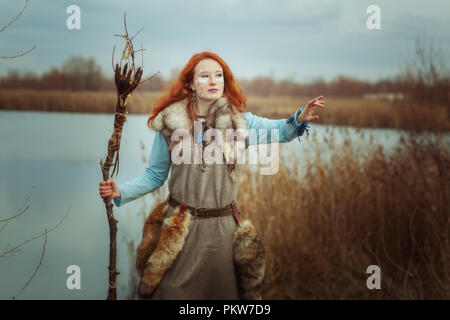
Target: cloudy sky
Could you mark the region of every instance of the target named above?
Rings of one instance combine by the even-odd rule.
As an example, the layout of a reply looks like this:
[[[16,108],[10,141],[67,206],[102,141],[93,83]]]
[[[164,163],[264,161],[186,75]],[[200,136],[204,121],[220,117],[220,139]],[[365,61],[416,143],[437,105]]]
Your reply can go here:
[[[29,6],[20,19],[0,34],[0,55],[13,55],[37,45],[36,49],[28,55],[12,60],[0,60],[0,75],[6,74],[9,69],[41,73],[54,66],[59,66],[71,55],[93,56],[102,67],[105,74],[111,75],[111,56],[113,45],[124,46],[119,38],[113,35],[123,33],[123,12],[127,14],[128,28],[131,35],[143,26],[143,30],[136,38],[136,45],[146,48],[144,58],[145,74],[150,75],[159,70],[163,76],[168,76],[172,70],[182,68],[193,54],[205,50],[210,50],[220,55],[230,66],[236,77],[249,78],[260,75],[304,81],[320,76],[328,80],[339,74],[351,75],[363,79],[374,80],[396,74],[413,50],[415,38],[419,35],[427,41],[441,47],[446,53],[450,54],[450,1],[446,0],[377,0],[217,0],[213,1],[195,0],[130,0],[126,1],[108,0],[30,0]],[[0,26],[8,23],[23,6],[24,1],[14,0],[0,0]],[[66,27],[67,7],[74,4],[81,8],[81,30],[70,30]],[[381,30],[369,30],[366,25],[368,5],[377,4],[381,11]]]

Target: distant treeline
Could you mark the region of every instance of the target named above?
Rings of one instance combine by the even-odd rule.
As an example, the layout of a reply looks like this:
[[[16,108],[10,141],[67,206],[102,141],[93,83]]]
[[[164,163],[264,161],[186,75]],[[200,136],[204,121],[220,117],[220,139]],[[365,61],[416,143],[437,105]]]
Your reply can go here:
[[[239,83],[243,88],[246,95],[270,96],[293,96],[310,97],[321,95],[347,97],[357,97],[390,94],[396,99],[412,100],[416,103],[423,104],[449,104],[450,78],[447,70],[438,67],[432,56],[428,57],[420,51],[416,51],[418,64],[410,65],[402,72],[392,78],[387,78],[372,82],[357,79],[349,76],[341,75],[330,81],[326,81],[320,77],[306,83],[299,83],[289,79],[275,80],[269,77],[260,76],[252,79],[238,79]],[[30,72],[22,74],[15,70],[10,70],[6,76],[0,77],[0,89],[66,90],[109,91],[115,90],[113,79],[105,76],[102,72],[100,67],[93,58],[74,56],[64,62],[60,68],[53,68],[39,76]],[[143,82],[141,89],[145,91],[164,92],[179,73],[174,70],[171,77],[165,78],[160,74],[152,80]]]
[[[7,75],[0,78],[0,89],[7,89],[65,90],[107,91],[115,89],[113,79],[104,76],[100,67],[93,58],[76,57],[69,57],[60,68],[55,67],[39,76],[30,72],[22,74],[15,70],[8,71]],[[367,93],[389,93],[398,91],[397,82],[387,79],[372,83],[345,76],[339,76],[335,80],[326,82],[322,78],[318,78],[308,83],[300,83],[286,79],[277,81],[269,77],[260,76],[252,79],[237,79],[247,95],[273,96],[311,96],[317,93],[340,96],[360,96]],[[160,74],[151,81],[146,81],[140,89],[148,91],[164,91],[174,79],[177,74],[174,70],[171,77],[164,77]]]

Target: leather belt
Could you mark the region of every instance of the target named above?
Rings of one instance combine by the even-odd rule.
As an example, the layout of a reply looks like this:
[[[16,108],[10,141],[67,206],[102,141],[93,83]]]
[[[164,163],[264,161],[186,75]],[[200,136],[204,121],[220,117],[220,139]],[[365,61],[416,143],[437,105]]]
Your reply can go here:
[[[195,208],[187,205],[173,198],[169,193],[168,200],[169,205],[174,207],[180,205],[182,208],[191,210],[192,214],[195,218],[208,218],[233,215],[239,225],[241,220],[240,216],[240,212],[237,208],[235,201],[233,199],[232,203],[222,208]]]

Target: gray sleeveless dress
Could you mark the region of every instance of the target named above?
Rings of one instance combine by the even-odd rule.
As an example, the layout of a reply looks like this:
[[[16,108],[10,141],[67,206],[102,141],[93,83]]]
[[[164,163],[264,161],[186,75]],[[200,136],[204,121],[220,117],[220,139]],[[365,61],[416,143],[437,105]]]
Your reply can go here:
[[[233,251],[232,240],[237,227],[233,215],[228,216],[196,219],[192,217],[185,243],[174,263],[167,271],[150,298],[167,300],[184,299],[241,299],[233,257]],[[235,177],[234,181],[228,176],[227,164],[206,164],[206,171],[202,171],[201,164],[172,164],[168,187],[170,192],[174,198],[190,206],[198,208],[221,208],[231,203],[236,198],[242,164],[236,164],[234,171]],[[166,217],[170,217],[175,208],[170,206]]]

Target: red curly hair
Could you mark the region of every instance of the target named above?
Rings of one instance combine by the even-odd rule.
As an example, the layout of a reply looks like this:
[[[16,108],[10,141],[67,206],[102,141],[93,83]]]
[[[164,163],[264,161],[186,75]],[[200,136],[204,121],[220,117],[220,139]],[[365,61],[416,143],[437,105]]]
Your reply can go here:
[[[227,98],[228,102],[235,106],[240,112],[244,112],[246,108],[246,98],[242,89],[234,79],[232,72],[224,60],[215,53],[205,51],[193,55],[176,80],[172,84],[169,89],[167,94],[162,97],[154,104],[152,113],[147,122],[148,127],[151,128],[153,120],[162,110],[174,103],[182,100],[187,97],[189,98],[187,107],[190,120],[193,127],[193,121],[198,120],[198,118],[193,108],[192,91],[190,84],[194,77],[194,71],[196,66],[201,60],[210,58],[218,62],[222,66],[224,77],[224,94]]]

